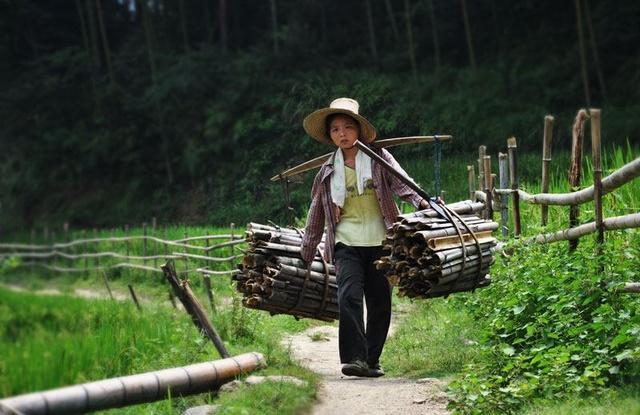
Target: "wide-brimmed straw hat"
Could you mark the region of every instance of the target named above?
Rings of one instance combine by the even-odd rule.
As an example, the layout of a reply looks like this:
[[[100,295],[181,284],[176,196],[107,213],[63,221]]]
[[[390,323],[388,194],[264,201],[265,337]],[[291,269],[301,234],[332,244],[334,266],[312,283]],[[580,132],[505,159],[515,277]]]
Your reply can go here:
[[[345,114],[350,116],[357,120],[360,126],[360,139],[367,143],[373,142],[376,138],[377,134],[376,130],[369,121],[358,113],[359,109],[359,105],[356,100],[349,98],[337,98],[331,102],[329,107],[317,110],[308,115],[303,121],[303,126],[305,130],[312,138],[324,144],[334,146],[326,127],[326,119],[329,115],[336,114]]]

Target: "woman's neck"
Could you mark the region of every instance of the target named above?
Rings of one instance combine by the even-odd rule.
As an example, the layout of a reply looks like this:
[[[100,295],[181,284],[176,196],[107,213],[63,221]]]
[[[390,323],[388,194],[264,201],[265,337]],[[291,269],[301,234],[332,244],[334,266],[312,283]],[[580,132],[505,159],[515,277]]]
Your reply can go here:
[[[343,157],[346,164],[349,165],[352,163],[355,163],[355,160],[358,149],[356,146],[347,149],[343,148],[342,149]]]

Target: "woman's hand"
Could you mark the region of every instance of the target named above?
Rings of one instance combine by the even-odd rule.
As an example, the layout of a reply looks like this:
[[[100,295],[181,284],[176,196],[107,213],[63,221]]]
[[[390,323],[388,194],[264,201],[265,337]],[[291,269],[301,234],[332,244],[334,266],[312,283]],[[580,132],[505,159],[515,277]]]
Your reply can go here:
[[[425,199],[423,199],[420,203],[420,209],[426,209],[430,207],[429,202]],[[444,204],[444,200],[440,197],[435,198],[435,202],[442,205]]]
[[[341,217],[341,208],[338,206],[334,204],[333,203],[335,222],[336,220],[336,224],[340,221]]]

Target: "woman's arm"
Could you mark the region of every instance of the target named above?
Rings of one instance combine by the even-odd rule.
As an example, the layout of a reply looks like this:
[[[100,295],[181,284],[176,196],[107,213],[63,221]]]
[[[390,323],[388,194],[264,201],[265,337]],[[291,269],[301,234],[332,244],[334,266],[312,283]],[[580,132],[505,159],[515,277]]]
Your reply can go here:
[[[301,252],[301,256],[304,261],[308,263],[312,262],[315,255],[317,246],[322,238],[325,222],[325,215],[322,200],[322,184],[320,181],[320,175],[319,172],[314,181],[311,194],[312,199],[308,213],[305,230],[302,241]]]

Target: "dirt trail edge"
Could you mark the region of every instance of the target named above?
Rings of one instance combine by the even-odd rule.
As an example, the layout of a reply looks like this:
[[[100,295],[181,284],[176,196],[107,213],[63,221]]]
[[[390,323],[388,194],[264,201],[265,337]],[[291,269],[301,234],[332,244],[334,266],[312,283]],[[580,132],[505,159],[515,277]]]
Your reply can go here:
[[[317,326],[283,340],[283,346],[289,347],[295,359],[302,365],[321,375],[322,379],[318,393],[318,402],[310,412],[315,415],[356,414],[446,414],[447,397],[443,390],[445,383],[437,379],[429,378],[419,380],[413,379],[383,377],[379,378],[367,378],[347,377],[341,374],[338,351],[338,328],[331,326]]]

